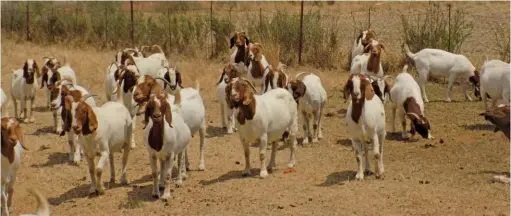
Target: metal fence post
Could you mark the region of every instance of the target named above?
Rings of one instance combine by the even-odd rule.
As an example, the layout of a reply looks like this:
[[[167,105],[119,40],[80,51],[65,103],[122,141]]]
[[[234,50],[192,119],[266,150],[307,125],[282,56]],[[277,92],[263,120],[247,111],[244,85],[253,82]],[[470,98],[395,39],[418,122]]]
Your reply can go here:
[[[301,3],[300,21],[299,36],[299,43],[298,60],[298,61],[300,65],[302,61],[302,57],[303,39],[303,15],[304,1],[302,0]]]

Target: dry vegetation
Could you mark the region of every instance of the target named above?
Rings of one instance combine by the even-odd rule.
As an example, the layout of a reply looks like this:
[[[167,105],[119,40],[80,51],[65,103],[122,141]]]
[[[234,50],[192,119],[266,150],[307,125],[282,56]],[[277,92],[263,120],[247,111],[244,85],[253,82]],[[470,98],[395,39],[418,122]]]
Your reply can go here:
[[[509,175],[509,143],[503,134],[491,132],[493,128],[478,115],[484,109],[482,102],[465,102],[460,87],[454,87],[451,104],[442,102],[447,85],[430,83],[426,87],[431,100],[426,106],[426,114],[430,119],[433,135],[436,139],[432,141],[421,139],[406,142],[399,139],[400,135],[390,133],[390,108],[386,105],[388,134],[385,146],[384,162],[386,174],[384,180],[376,180],[372,177],[365,181],[353,181],[356,163],[344,123],[345,104],[340,91],[347,78],[347,73],[341,69],[318,69],[308,66],[292,66],[286,71],[294,75],[301,71],[313,71],[320,76],[329,96],[323,126],[325,139],[316,144],[298,147],[296,172],[283,174],[289,151],[281,142],[277,156],[277,170],[263,181],[256,176],[240,177],[243,166],[243,149],[236,134],[228,135],[223,132],[219,115],[219,106],[215,99],[215,84],[227,57],[225,53],[215,61],[206,61],[202,58],[191,58],[171,52],[168,59],[177,63],[183,76],[183,86],[193,86],[195,78],[201,82],[201,92],[206,108],[207,128],[206,171],[198,172],[198,157],[199,141],[197,136],[190,142],[191,170],[183,188],[173,188],[173,200],[167,203],[152,199],[149,159],[142,140],[141,119],[137,123],[137,147],[130,156],[128,171],[129,186],[108,185],[105,196],[87,196],[90,181],[85,160],[76,166],[67,163],[67,140],[50,132],[52,114],[44,108],[44,91],[38,90],[36,102],[36,123],[22,126],[29,150],[23,153],[22,166],[19,171],[12,211],[13,215],[34,211],[36,203],[25,190],[28,186],[37,188],[49,198],[52,215],[269,215],[509,215],[509,185],[491,182],[492,176],[498,174]],[[79,49],[64,45],[43,46],[11,39],[2,34],[1,87],[10,94],[11,69],[20,68],[24,60],[32,57],[39,61],[44,56],[53,55],[70,63],[77,73],[80,85],[98,95],[97,104],[104,104],[104,76],[115,52],[85,46]],[[475,22],[474,30],[461,50],[480,68],[484,56],[497,59],[498,52],[491,52],[490,37],[480,22]],[[374,20],[373,25],[390,45],[386,57],[400,60],[399,35],[387,34],[389,27]],[[362,3],[346,2],[323,3],[324,13],[343,13],[350,10],[363,11]],[[482,11],[500,11],[505,4],[507,20],[505,29],[509,30],[509,3],[466,2],[470,11],[477,11],[472,6],[480,6]],[[375,20],[384,9],[416,11],[420,9],[421,4],[389,3],[380,5]],[[236,9],[270,6],[274,3],[238,3]],[[252,146],[251,158],[255,171],[259,169],[257,146]],[[339,41],[343,52],[352,43],[351,30],[347,30],[349,39]],[[285,3],[291,13],[300,9],[298,3]],[[116,168],[120,169],[120,155],[115,155]],[[288,56],[284,48],[280,47],[280,58]],[[11,103],[7,109],[13,115],[13,108]],[[104,175],[109,176],[109,170],[105,169]],[[278,49],[270,45],[272,50]]]

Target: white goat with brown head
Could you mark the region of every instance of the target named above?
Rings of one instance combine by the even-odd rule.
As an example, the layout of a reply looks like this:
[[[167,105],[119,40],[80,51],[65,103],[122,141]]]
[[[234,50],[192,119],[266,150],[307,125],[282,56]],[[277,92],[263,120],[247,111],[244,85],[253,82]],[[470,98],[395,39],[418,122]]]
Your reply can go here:
[[[34,59],[29,59],[24,62],[23,68],[13,71],[11,83],[11,95],[14,108],[15,117],[18,119],[19,115],[17,108],[17,100],[21,101],[20,102],[23,115],[22,122],[31,123],[35,122],[35,119],[33,115],[34,102],[36,93],[37,84],[35,76],[39,74],[39,67]],[[30,100],[30,106],[28,109],[31,112],[27,113],[27,99]]]

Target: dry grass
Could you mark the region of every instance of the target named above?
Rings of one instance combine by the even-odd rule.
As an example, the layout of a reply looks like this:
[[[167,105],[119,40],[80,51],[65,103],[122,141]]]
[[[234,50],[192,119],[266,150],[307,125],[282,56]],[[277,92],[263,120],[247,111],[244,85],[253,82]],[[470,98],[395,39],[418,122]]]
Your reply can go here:
[[[291,174],[282,173],[290,152],[280,145],[276,161],[279,168],[263,181],[255,176],[241,178],[241,172],[244,164],[243,151],[237,135],[225,135],[221,128],[218,104],[215,100],[215,84],[225,62],[208,62],[171,55],[169,59],[177,63],[183,75],[183,84],[187,87],[193,85],[195,78],[201,82],[201,94],[206,106],[207,129],[206,172],[197,172],[199,140],[197,136],[191,140],[189,150],[192,170],[183,188],[173,188],[173,200],[168,203],[157,201],[151,198],[152,183],[147,152],[142,139],[141,120],[137,119],[137,147],[130,156],[128,171],[129,186],[109,185],[105,181],[106,195],[98,197],[87,197],[89,177],[85,160],[76,167],[67,163],[67,140],[49,132],[52,114],[42,108],[45,101],[43,91],[38,90],[36,101],[36,123],[22,126],[29,151],[24,152],[22,165],[19,171],[13,203],[12,214],[32,212],[36,205],[23,188],[32,187],[39,188],[49,200],[53,215],[230,215],[268,214],[289,215],[307,214],[331,215],[340,214],[373,215],[419,214],[434,215],[507,215],[509,210],[509,185],[491,183],[492,175],[509,172],[509,147],[507,139],[500,133],[495,133],[478,114],[484,109],[481,102],[465,102],[460,88],[454,87],[451,104],[440,102],[444,97],[445,85],[428,84],[426,89],[432,102],[426,105],[426,114],[430,120],[436,141],[421,140],[406,142],[396,139],[399,135],[388,133],[384,159],[386,175],[384,180],[375,180],[373,176],[362,182],[353,181],[356,164],[344,123],[344,110],[348,105],[343,103],[341,90],[348,73],[341,73],[337,70],[320,70],[308,67],[292,67],[287,70],[291,76],[301,71],[312,71],[320,76],[329,96],[324,113],[331,117],[323,117],[324,138],[318,144],[298,147],[296,172]],[[79,84],[98,95],[98,104],[104,104],[103,86],[106,68],[112,60],[114,52],[96,51],[92,49],[78,50],[61,46],[43,47],[27,43],[17,44],[10,40],[2,39],[2,87],[9,95],[10,87],[11,69],[19,68],[25,59],[33,57],[39,60],[46,55],[53,55],[70,63],[77,73]],[[259,149],[252,146],[251,159],[254,174],[259,172]],[[115,154],[116,169],[120,169],[120,154]],[[387,131],[390,131],[390,116],[387,114]],[[107,167],[103,174],[107,180],[110,172]],[[12,104],[7,107],[12,115]],[[387,104],[386,113],[391,112]],[[44,145],[50,148],[37,148]]]

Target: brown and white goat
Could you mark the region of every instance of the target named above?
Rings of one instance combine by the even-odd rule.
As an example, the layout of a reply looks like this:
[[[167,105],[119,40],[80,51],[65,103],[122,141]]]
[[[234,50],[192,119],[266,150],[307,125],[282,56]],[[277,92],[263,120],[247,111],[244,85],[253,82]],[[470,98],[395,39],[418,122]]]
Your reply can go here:
[[[493,107],[485,112],[480,114],[480,116],[484,116],[485,120],[489,121],[496,126],[495,130],[494,131],[496,132],[500,130],[504,133],[508,140],[510,139],[510,107],[511,106],[502,104],[496,107]]]
[[[249,54],[248,58],[250,63],[248,67],[248,74],[247,79],[251,82],[256,86],[259,85],[262,93],[264,89],[264,85],[265,77],[269,72],[271,68],[270,64],[268,62],[263,54],[263,46],[258,43],[254,43],[249,45]]]
[[[12,199],[14,191],[14,185],[16,181],[16,175],[21,163],[21,154],[24,148],[26,150],[24,139],[20,124],[14,117],[6,117],[1,119],[1,152],[2,158],[1,163],[2,167],[1,174],[1,215],[9,215],[9,209],[12,204]]]
[[[288,84],[289,80],[289,76],[284,72],[284,67],[286,66],[280,63],[279,62],[279,66],[276,69],[270,68],[270,72],[266,75],[265,80],[264,89],[263,93],[265,93],[269,90],[277,88],[286,88]]]
[[[228,83],[237,78],[241,77],[242,75],[239,68],[231,63],[224,67],[221,77],[217,84],[216,91],[216,99],[219,101],[222,120],[222,127],[226,129],[227,133],[230,134],[235,130],[234,111],[233,107],[228,105],[226,100],[231,91],[226,89]]]
[[[357,74],[361,73],[361,74],[380,77],[384,77],[384,72],[381,63],[381,55],[383,50],[384,52],[385,48],[384,43],[374,40],[370,40],[369,44],[365,46],[363,54],[355,56],[352,62],[350,69],[350,74]]]
[[[39,76],[39,67],[34,59],[29,59],[25,61],[22,69],[19,69],[13,72],[11,83],[11,95],[14,108],[15,117],[18,118],[19,117],[17,107],[17,100],[20,100],[23,117],[21,121],[26,123],[30,122],[31,123],[35,122],[35,119],[33,115],[33,110],[35,105],[34,102],[36,94],[37,83],[35,80],[35,75]],[[27,100],[30,100],[30,107],[28,108],[29,112],[27,117]]]

